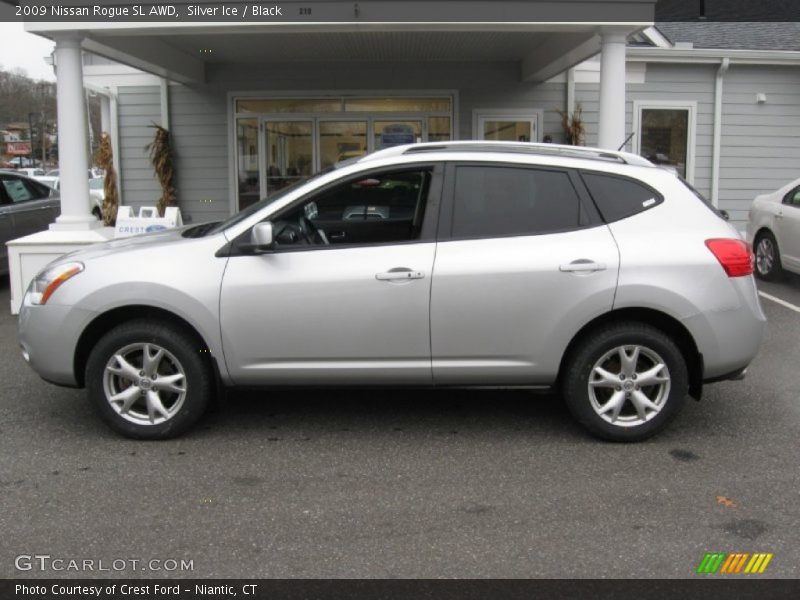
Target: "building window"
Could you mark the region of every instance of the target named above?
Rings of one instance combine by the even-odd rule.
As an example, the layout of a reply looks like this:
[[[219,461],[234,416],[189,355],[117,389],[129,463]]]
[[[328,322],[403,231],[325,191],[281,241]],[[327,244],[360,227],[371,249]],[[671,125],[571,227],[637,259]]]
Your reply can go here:
[[[656,103],[634,102],[634,130],[636,134],[636,145],[634,151],[654,163],[672,171],[693,183],[694,175],[695,126],[696,102],[669,102]]]
[[[541,119],[540,111],[525,112],[503,109],[480,109],[473,112],[473,137],[480,140],[524,142],[538,142],[541,138],[539,131]]]
[[[235,158],[238,174],[238,186],[235,206],[239,210],[303,178],[339,162],[359,157],[370,152],[402,144],[430,141],[443,142],[453,138],[455,99],[451,96],[390,96],[384,97],[339,95],[299,98],[270,98],[258,97],[232,98],[236,132]]]

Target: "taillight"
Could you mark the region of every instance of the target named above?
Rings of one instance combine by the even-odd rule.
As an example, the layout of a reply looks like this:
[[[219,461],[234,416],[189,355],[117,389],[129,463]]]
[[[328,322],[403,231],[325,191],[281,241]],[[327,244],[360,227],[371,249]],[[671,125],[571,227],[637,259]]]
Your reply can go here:
[[[749,245],[741,239],[708,239],[704,242],[720,263],[729,277],[737,277],[751,275],[753,272],[754,259]]]

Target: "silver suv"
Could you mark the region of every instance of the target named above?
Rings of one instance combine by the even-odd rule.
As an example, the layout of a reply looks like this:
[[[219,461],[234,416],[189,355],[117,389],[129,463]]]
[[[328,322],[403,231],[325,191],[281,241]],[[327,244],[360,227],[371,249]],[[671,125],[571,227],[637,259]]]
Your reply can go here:
[[[699,399],[703,382],[740,378],[760,347],[765,325],[752,274],[752,253],[734,229],[677,177],[632,154],[552,145],[450,142],[394,147],[344,164],[280,191],[223,222],[204,224],[99,245],[54,261],[38,275],[25,296],[19,322],[19,337],[25,358],[44,379],[60,385],[85,387],[102,417],[118,432],[134,438],[167,438],[185,431],[201,416],[212,397],[224,387],[316,386],[320,388],[345,385],[559,388],[573,415],[593,434],[609,440],[638,441],[660,430],[679,410],[689,394]]]

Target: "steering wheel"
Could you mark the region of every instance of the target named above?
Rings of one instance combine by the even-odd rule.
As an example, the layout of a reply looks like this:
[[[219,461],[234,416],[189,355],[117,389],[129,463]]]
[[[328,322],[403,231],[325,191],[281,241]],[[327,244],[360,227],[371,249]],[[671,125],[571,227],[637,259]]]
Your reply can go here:
[[[304,215],[301,215],[298,220],[298,227],[303,237],[309,245],[314,245],[314,240],[315,236],[318,236],[323,245],[329,245],[330,243],[324,231],[316,227],[311,220]]]

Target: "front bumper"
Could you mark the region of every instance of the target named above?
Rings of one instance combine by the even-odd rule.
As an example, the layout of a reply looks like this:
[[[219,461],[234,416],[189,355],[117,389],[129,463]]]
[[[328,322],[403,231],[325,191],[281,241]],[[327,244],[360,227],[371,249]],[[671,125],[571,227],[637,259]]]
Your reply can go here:
[[[24,357],[35,372],[47,381],[61,386],[78,387],[78,379],[74,371],[75,350],[81,333],[94,316],[93,313],[69,305],[49,304],[42,306],[31,305],[26,294],[20,309],[18,324],[18,340]]]

